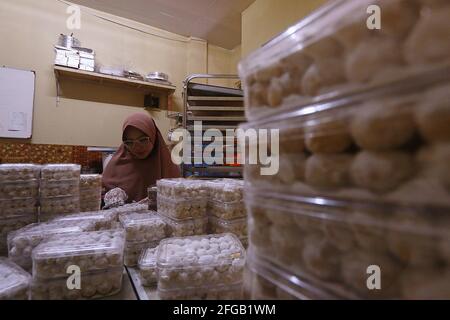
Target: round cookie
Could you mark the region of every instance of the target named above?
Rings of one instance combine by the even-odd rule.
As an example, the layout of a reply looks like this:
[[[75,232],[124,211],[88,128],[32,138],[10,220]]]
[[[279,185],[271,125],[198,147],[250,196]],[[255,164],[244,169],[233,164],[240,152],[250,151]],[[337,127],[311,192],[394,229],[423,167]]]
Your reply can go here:
[[[428,91],[425,95],[422,103],[418,105],[415,111],[415,118],[421,134],[427,141],[434,142],[450,142],[450,88],[449,84],[444,86],[441,86]]]
[[[322,280],[330,280],[337,281],[336,277],[339,273],[340,252],[336,248],[319,233],[313,233],[307,235],[305,239],[305,244],[303,252],[303,258],[305,269],[314,276]]]
[[[319,188],[338,188],[350,185],[350,169],[353,158],[351,155],[345,154],[315,154],[308,158],[306,163],[305,178],[306,183]]]
[[[359,83],[368,81],[375,77],[377,73],[381,72],[385,69],[396,67],[402,64],[401,49],[398,43],[392,39],[381,37],[373,37],[362,42],[354,49],[352,53],[347,56],[345,68],[346,70],[346,77],[352,82]]]
[[[423,10],[420,18],[416,25],[404,44],[403,54],[407,62],[412,65],[436,63],[441,63],[450,61],[449,57],[450,47],[450,27],[448,18],[450,15],[450,5],[447,6]]]
[[[319,94],[328,88],[342,83],[346,82],[345,69],[341,58],[326,58],[328,59],[318,60],[310,66],[304,75],[301,84],[303,94],[309,96],[315,96]]]
[[[352,144],[352,140],[348,128],[347,122],[343,120],[335,120],[328,122],[324,122],[320,124],[308,126],[305,129],[305,142],[307,149],[313,153],[338,153],[343,152],[349,148]]]
[[[399,293],[398,278],[402,273],[402,267],[394,260],[387,255],[375,253],[369,250],[365,251],[353,251],[342,257],[341,264],[342,277],[346,286],[355,290],[356,295],[363,298],[397,298]],[[369,266],[378,266],[380,269],[381,275],[381,290],[371,290],[368,288],[368,284],[375,284],[369,279],[373,273],[372,271],[369,275],[368,270]]]
[[[414,172],[414,162],[412,156],[406,153],[394,151],[384,152],[361,151],[356,157],[353,162],[351,169],[351,174],[353,182],[358,186],[375,192],[385,192],[393,190],[408,179],[411,178]]]
[[[414,119],[411,113],[411,103],[390,104],[381,102],[376,104],[369,103],[358,110],[355,116],[352,120],[351,127],[351,133],[357,145],[364,149],[377,151],[393,149],[402,146],[413,138],[415,131],[415,124]]]

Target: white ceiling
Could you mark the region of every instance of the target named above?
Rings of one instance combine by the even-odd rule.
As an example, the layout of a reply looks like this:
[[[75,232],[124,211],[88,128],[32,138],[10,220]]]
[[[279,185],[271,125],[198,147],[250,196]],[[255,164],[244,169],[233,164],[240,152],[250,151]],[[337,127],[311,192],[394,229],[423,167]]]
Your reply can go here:
[[[206,39],[210,43],[228,49],[232,49],[241,43],[241,13],[256,0],[126,0],[71,0],[71,2],[133,20],[178,34]]]

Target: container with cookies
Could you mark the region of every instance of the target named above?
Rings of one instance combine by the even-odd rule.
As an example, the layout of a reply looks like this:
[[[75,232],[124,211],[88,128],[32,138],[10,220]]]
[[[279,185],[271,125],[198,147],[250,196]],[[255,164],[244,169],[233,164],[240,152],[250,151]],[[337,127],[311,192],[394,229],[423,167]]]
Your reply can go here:
[[[67,276],[67,266],[78,266],[83,274],[86,273],[119,268],[123,267],[123,256],[125,241],[125,232],[121,229],[101,231],[59,234],[52,236],[42,241],[32,252],[33,270],[33,279],[49,279],[62,278]]]
[[[30,296],[32,300],[87,300],[104,298],[112,296],[120,292],[122,287],[122,281],[124,272],[122,267],[118,268],[84,273],[81,277],[80,289],[71,289],[68,285],[68,275],[62,278],[57,279],[43,280],[33,279],[31,282]]]
[[[101,197],[102,193],[102,176],[97,174],[88,174],[80,176],[80,211],[83,212],[96,211],[100,210],[102,201]]]
[[[207,185],[204,181],[200,180],[194,180],[179,178],[174,179],[164,179],[157,181],[157,188],[158,196],[162,196],[166,198],[175,199],[173,200],[182,199],[204,199],[208,197],[208,190]]]
[[[123,228],[125,229],[127,242],[149,242],[160,241],[166,237],[166,225],[165,223],[156,212],[148,212],[144,213],[133,213],[125,215],[120,216],[119,219]]]
[[[58,181],[63,180],[80,180],[81,165],[73,164],[50,164],[42,166],[41,171],[41,180],[56,180]]]
[[[69,180],[41,180],[40,185],[40,194],[41,198],[46,198],[64,196],[77,196],[80,194],[79,183],[79,179],[71,179]]]
[[[40,221],[47,221],[56,217],[73,213],[76,213],[80,212],[80,208],[79,195],[75,196],[65,196],[42,198],[40,200]]]
[[[0,257],[0,300],[29,300],[29,291],[31,279],[31,276],[20,267],[4,257]]]
[[[10,217],[8,218],[4,218],[0,219],[0,256],[8,256],[8,245],[7,240],[8,234],[25,227],[28,225],[38,223],[38,218],[37,214],[33,215],[26,214],[28,215]]]
[[[5,182],[1,181],[0,184],[0,201],[9,200],[20,199],[33,198],[37,198],[39,194],[39,181],[35,179],[34,180],[20,181]]]
[[[435,1],[432,6],[429,1],[411,0],[339,0],[330,2],[299,22],[246,58],[240,63],[239,72],[244,85],[246,114],[251,121],[306,106],[313,102],[323,102],[338,98],[348,94],[367,90],[382,85],[389,85],[406,79],[412,75],[419,75],[432,70],[436,70],[449,65],[450,44],[447,40],[450,36],[448,17],[450,13],[450,4],[445,1]],[[383,14],[381,28],[368,28],[368,7],[376,4]]]
[[[187,219],[183,220],[173,219],[160,214],[159,213],[160,218],[165,222],[166,226],[166,233],[167,237],[186,237],[190,236],[203,235],[207,233],[208,223],[208,217],[201,218],[195,219]]]
[[[143,250],[138,263],[140,277],[142,285],[146,287],[150,287],[157,284],[157,253],[158,247],[150,248]]]
[[[243,294],[243,284],[236,284],[229,286],[217,286],[197,288],[173,289],[169,290],[163,289],[158,289],[158,298],[162,300],[216,300],[227,301],[238,300],[242,300]]]
[[[38,212],[38,198],[24,198],[22,199],[16,199],[0,200],[0,220],[10,217],[24,216],[25,215],[37,216]]]
[[[119,225],[117,219],[117,215],[113,212],[108,211],[103,211],[83,212],[81,213],[71,214],[64,216],[55,218],[54,221],[91,221],[95,223],[95,231],[108,230],[117,228]]]
[[[189,288],[208,288],[225,286],[242,285],[244,271],[246,260],[246,253],[236,236],[229,234],[223,234],[219,235],[210,235],[167,239],[162,241],[159,246],[157,256],[158,280],[158,290],[185,290]]]
[[[80,177],[80,190],[101,190],[102,186],[102,175],[96,174],[81,174]]]
[[[242,126],[243,130],[252,129],[264,129],[279,133],[279,148],[271,144],[269,149],[273,162],[279,164],[275,171],[265,175],[264,170],[271,167],[253,163],[248,163],[245,168],[246,183],[256,188],[271,190],[278,192],[293,192],[305,195],[331,196],[351,200],[357,198],[446,205],[450,204],[449,172],[448,161],[450,153],[450,130],[448,124],[450,117],[450,83],[446,72],[431,72],[426,76],[411,78],[410,82],[382,88],[324,103],[312,104],[307,108],[264,120],[251,122]]]
[[[253,190],[247,193],[247,202],[249,214],[249,235],[252,248],[257,255],[316,287],[340,298],[385,299],[450,299],[450,290],[446,284],[450,278],[449,248],[450,220],[447,207],[438,205],[406,205],[401,203],[376,200],[345,200],[329,197],[310,197],[302,195],[278,194]],[[367,286],[368,280],[374,281],[369,275],[382,271],[383,283],[380,290],[376,282],[371,282],[371,286]]]
[[[227,220],[221,219],[211,216],[209,219],[209,233],[214,234],[232,233],[232,234],[236,235],[239,239],[247,237],[247,218],[240,218],[232,220]]]
[[[207,205],[208,201],[207,197],[190,199],[191,198],[182,198],[176,199],[163,196],[158,194],[157,199],[157,203],[158,213],[165,216],[169,218],[181,220],[195,219],[202,218],[206,217],[207,213]]]
[[[30,270],[32,266],[32,251],[44,240],[54,235],[77,232],[81,232],[94,231],[96,225],[91,221],[53,221],[51,222],[28,225],[22,228],[8,234],[7,238],[8,248],[8,255],[11,260],[27,270]]]
[[[41,166],[32,164],[0,164],[0,182],[12,182],[14,181],[19,182],[23,182],[33,180],[37,180],[40,178],[40,174]]]
[[[154,241],[152,242],[126,242],[124,252],[124,262],[125,266],[130,267],[134,267],[138,266],[139,260],[141,256],[147,249],[151,249],[155,248],[159,245],[160,241]]]

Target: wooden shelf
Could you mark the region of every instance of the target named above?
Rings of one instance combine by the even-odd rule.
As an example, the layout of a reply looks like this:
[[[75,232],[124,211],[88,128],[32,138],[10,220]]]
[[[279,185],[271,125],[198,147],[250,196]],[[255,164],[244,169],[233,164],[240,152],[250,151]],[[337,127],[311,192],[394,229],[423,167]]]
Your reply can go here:
[[[84,80],[95,81],[101,84],[117,84],[134,88],[139,89],[147,89],[150,91],[165,92],[169,95],[175,92],[176,88],[175,86],[161,83],[149,82],[129,79],[121,77],[108,75],[92,72],[69,68],[67,67],[55,66],[54,69],[57,79],[66,78]]]

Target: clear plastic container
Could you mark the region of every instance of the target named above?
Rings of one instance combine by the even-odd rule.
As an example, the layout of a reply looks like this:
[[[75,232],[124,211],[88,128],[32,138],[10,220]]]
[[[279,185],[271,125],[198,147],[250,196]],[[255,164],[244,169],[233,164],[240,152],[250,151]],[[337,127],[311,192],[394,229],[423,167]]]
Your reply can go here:
[[[33,278],[46,279],[63,278],[67,276],[67,266],[78,266],[83,274],[90,272],[108,269],[119,268],[123,266],[123,255],[125,243],[125,234],[123,230],[119,229],[113,230],[75,233],[55,235],[42,241],[32,252],[33,268]]]
[[[157,256],[158,278],[158,290],[167,290],[221,286],[228,286],[238,284],[243,282],[243,277],[246,260],[246,253],[240,242],[235,235],[229,234],[224,234],[220,235],[211,235],[180,238],[173,238],[164,240],[160,243]]]
[[[39,193],[39,184],[38,180],[29,180],[25,181],[0,182],[0,200],[24,199],[29,198],[34,198],[38,197]]]
[[[450,160],[450,128],[448,124],[450,91],[450,82],[443,80],[449,76],[438,72],[395,87],[394,86],[324,104],[313,105],[308,110],[286,114],[275,119],[247,124],[242,128],[267,129],[278,129],[280,138],[279,165],[277,174],[263,176],[262,165],[250,164],[245,167],[246,182],[254,187],[281,192],[295,192],[309,195],[338,196],[344,199],[374,199],[410,203],[450,205],[450,168],[447,164]]]
[[[202,180],[192,180],[180,178],[174,179],[164,179],[157,181],[157,188],[159,196],[163,196],[167,198],[171,198],[175,200],[180,199],[203,199],[207,198],[208,194],[207,184]]]
[[[255,193],[249,190],[246,194],[250,219],[249,226],[250,243],[255,253],[315,287],[320,288],[342,298],[385,299],[450,299],[449,285],[450,269],[450,218],[447,208],[436,206],[407,206],[399,204],[362,201],[342,201],[338,199],[264,193]],[[370,290],[367,285],[368,277],[381,268],[383,283],[380,290]]]
[[[21,268],[6,258],[0,256],[0,300],[29,300],[29,288],[30,284],[31,276]]]
[[[208,200],[207,198],[189,199],[190,198],[184,199],[177,199],[165,197],[159,194],[157,198],[158,213],[167,217],[174,219],[182,220],[202,218],[206,217],[207,213],[207,204]]]
[[[447,40],[450,36],[448,18],[450,11],[450,6],[442,1],[435,7],[428,7],[431,1],[340,0],[331,2],[296,24],[242,61],[239,66],[240,76],[243,82],[247,118],[253,120],[307,105],[312,102],[325,101],[351,93],[370,89],[379,85],[389,85],[398,81],[407,81],[408,76],[418,74],[447,65],[450,48]],[[382,28],[370,30],[367,26],[368,17],[367,8],[372,5],[378,5],[383,13]]]
[[[242,218],[247,216],[246,211],[245,204],[243,200],[236,202],[220,202],[212,200],[208,200],[208,206],[207,211],[209,215],[225,220],[232,220]]]
[[[143,286],[148,287],[153,286],[157,284],[157,253],[158,247],[150,248],[143,251],[139,259],[138,263],[141,282]]]
[[[117,217],[115,213],[107,211],[93,211],[91,212],[86,212],[68,215],[67,216],[55,218],[55,221],[91,221],[95,223],[95,230],[97,231],[114,229],[118,226]]]
[[[148,204],[144,204],[132,203],[134,204],[129,204],[115,208],[114,208],[107,210],[116,213],[117,215],[118,216],[122,214],[126,214],[140,212],[144,212],[148,211]]]
[[[0,182],[15,181],[22,181],[35,180],[40,178],[40,172],[41,168],[39,165],[29,164],[0,164]]]
[[[53,222],[27,225],[26,227],[17,230],[8,234],[7,238],[8,246],[8,255],[11,260],[27,270],[30,270],[32,266],[32,261],[31,257],[33,249],[39,245],[44,240],[54,235],[68,233],[79,232],[94,231],[95,227],[95,223],[88,221],[82,221],[78,222],[74,221],[51,221]]]
[[[114,269],[82,274],[81,279],[81,289],[69,289],[67,283],[67,278],[48,280],[32,280],[31,285],[31,300],[85,300],[105,298],[119,293],[122,289],[123,267]]]
[[[243,194],[244,182],[243,180],[225,179],[221,179],[219,180],[215,180],[208,183],[209,200],[213,201],[217,203],[224,203],[228,204],[241,203],[243,200]]]
[[[226,220],[220,219],[213,217],[209,217],[209,233],[215,234],[230,233],[236,235],[239,239],[244,238],[248,236],[247,227],[247,218],[238,219],[232,220]]]
[[[83,174],[81,175],[80,176],[80,190],[89,189],[93,189],[95,190],[102,189],[102,175],[96,174]]]
[[[52,215],[59,215],[80,212],[80,207],[79,196],[63,196],[59,197],[40,198],[40,214],[44,216],[47,215],[51,216]]]
[[[80,194],[79,181],[78,179],[72,179],[70,180],[41,180],[40,189],[40,196],[44,198],[52,197],[67,196],[75,196]]]
[[[5,218],[0,219],[0,256],[8,256],[8,249],[7,238],[8,234],[12,232],[20,229],[28,225],[38,222],[38,218],[37,214],[35,215],[29,215],[28,215]]]
[[[166,235],[169,237],[185,237],[199,235],[203,235],[207,233],[208,219],[207,217],[198,219],[180,220],[173,219],[163,216],[165,215],[158,214],[161,218],[166,224]]]
[[[149,205],[148,209],[153,211],[157,211],[157,198],[158,190],[156,186],[154,186],[148,188],[148,197]]]
[[[125,247],[124,254],[124,262],[125,266],[130,267],[134,267],[138,265],[139,259],[144,251],[150,248],[155,248],[159,245],[160,241],[155,241],[153,242],[127,242]]]
[[[80,179],[81,166],[74,164],[51,164],[42,166],[41,171],[41,180],[63,180]]]
[[[158,295],[159,299],[164,300],[220,300],[224,301],[238,300],[242,300],[243,294],[243,284],[236,284],[229,286],[221,286],[198,288],[193,288],[166,290],[158,288]]]
[[[119,218],[122,225],[126,232],[126,242],[147,242],[160,241],[166,237],[166,225],[164,221],[158,216],[156,212],[151,212],[149,213],[137,213],[124,215]]]
[[[37,203],[39,201],[35,198],[25,198],[27,199],[5,200],[0,200],[0,219],[11,217],[26,215],[38,215],[38,208]]]

